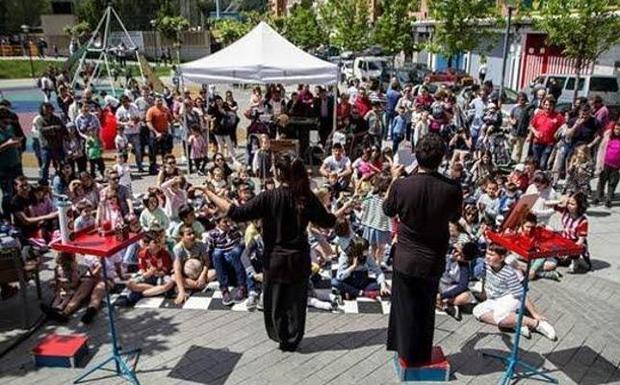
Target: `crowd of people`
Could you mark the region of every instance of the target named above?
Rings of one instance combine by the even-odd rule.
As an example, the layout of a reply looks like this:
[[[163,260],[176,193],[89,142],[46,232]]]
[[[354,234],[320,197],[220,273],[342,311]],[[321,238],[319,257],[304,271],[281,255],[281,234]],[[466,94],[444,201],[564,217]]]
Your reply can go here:
[[[127,281],[131,303],[148,296],[171,295],[181,305],[191,291],[205,290],[210,282],[218,281],[224,305],[244,302],[248,309],[260,308],[265,246],[261,220],[232,223],[245,215],[230,210],[223,212],[214,194],[239,208],[280,185],[282,174],[276,170],[279,154],[271,148],[273,139],[297,137],[286,125],[291,116],[314,117],[324,158],[318,169],[308,168],[306,177],[324,210],[337,214],[333,230],[320,227],[331,220],[317,217],[303,232],[312,254],[308,273],[307,305],[337,312],[345,299],[389,297],[392,291],[385,273],[391,270],[401,228],[396,208],[385,209],[392,181],[417,172],[414,150],[426,137],[440,138],[446,149],[437,171],[460,186],[463,198],[451,217],[449,242],[441,270],[436,307],[459,319],[462,310],[473,306],[473,314],[482,321],[513,328],[525,265],[518,257],[486,239],[485,230],[498,228],[522,194],[538,193],[538,199],[519,231],[527,233],[537,226],[547,226],[556,211],[561,217],[562,235],[586,247],[583,254],[535,261],[530,278],[561,280],[561,265],[570,273],[592,270],[588,249],[587,205],[603,203],[610,208],[620,174],[620,120],[613,120],[600,98],[580,99],[567,111],[555,111],[556,98],[543,87],[535,87],[533,96],[522,93],[506,118],[501,113],[503,98],[488,80],[465,91],[460,101],[455,90],[444,85],[431,95],[431,84],[400,84],[394,79],[385,92],[377,81],[352,81],[344,92],[301,84],[293,93],[280,84],[253,88],[248,110],[241,110],[231,91],[220,94],[210,87],[196,94],[173,87],[158,95],[147,85],[130,84],[119,98],[87,87],[79,94],[73,91],[66,76],[49,74],[46,98],[28,136],[39,166],[39,178],[35,185],[23,176],[22,157],[27,139],[8,100],[0,101],[0,171],[3,219],[14,228],[20,241],[42,252],[59,235],[57,205],[62,199],[70,202],[69,227],[74,232],[98,226],[113,229],[128,225],[131,231],[144,233],[142,240],[102,263],[98,258],[58,252],[54,269],[55,300],[42,308],[51,318],[64,322],[88,299],[82,322],[89,323],[98,311],[105,289],[118,280]],[[530,315],[520,332],[527,336],[535,329],[553,340],[555,331],[531,302],[527,304]],[[238,157],[241,115],[268,129],[253,132],[259,140]],[[105,161],[103,127],[114,127],[114,164]],[[324,277],[331,279],[332,293],[325,296],[313,290],[312,283]],[[132,179],[149,174],[156,180],[146,191],[135,191]],[[3,298],[13,295],[16,289],[8,285],[1,287]],[[188,173],[200,176],[200,183],[188,183]],[[475,281],[484,281],[484,290],[471,290]],[[598,176],[598,188],[590,189],[593,177]],[[106,269],[108,282],[103,281],[101,270]],[[188,167],[180,168],[181,158],[187,161]],[[332,277],[332,263],[338,266]]]

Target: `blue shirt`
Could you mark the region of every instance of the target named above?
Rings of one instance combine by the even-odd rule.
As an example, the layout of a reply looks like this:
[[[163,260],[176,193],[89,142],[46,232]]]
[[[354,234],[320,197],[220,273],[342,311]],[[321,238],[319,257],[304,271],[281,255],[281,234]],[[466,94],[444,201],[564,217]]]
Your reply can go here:
[[[391,112],[395,110],[397,103],[401,96],[400,92],[391,88],[387,91],[386,95],[387,101],[386,106],[386,110],[387,112]]]
[[[390,129],[392,135],[405,135],[406,129],[406,121],[400,114],[393,119]]]

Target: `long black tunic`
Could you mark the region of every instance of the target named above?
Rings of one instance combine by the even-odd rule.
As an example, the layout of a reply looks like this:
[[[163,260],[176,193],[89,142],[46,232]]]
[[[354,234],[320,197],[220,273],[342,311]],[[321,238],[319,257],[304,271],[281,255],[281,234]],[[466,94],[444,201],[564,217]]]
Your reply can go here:
[[[462,202],[461,186],[457,182],[444,177],[436,173],[414,175],[397,181],[393,185],[383,205],[384,213],[389,216],[398,216],[400,223],[398,229],[398,240],[395,250],[392,302],[389,321],[387,348],[398,352],[399,357],[405,359],[410,364],[427,363],[431,357],[434,332],[434,308],[438,287],[439,278],[445,267],[445,256],[449,241],[448,221],[459,219]]]

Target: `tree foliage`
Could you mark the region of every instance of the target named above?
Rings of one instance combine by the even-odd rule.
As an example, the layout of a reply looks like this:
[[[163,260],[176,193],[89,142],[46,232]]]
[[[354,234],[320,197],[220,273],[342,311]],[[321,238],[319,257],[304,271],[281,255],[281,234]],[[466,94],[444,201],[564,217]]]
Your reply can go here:
[[[396,54],[402,51],[406,53],[412,52],[414,48],[413,25],[415,18],[409,15],[417,9],[418,3],[416,0],[384,0],[382,3],[382,14],[376,21],[374,33],[374,43],[381,46],[387,53]]]
[[[294,7],[288,17],[282,19],[282,34],[294,44],[304,49],[308,49],[317,47],[327,41],[327,36],[319,25],[314,11],[310,5],[302,3]]]
[[[73,25],[67,25],[63,28],[63,32],[66,34],[82,43],[86,41],[89,37],[92,30],[90,25],[87,21],[83,21]]]
[[[564,55],[575,60],[580,65],[579,70],[589,62],[594,62],[604,52],[620,41],[620,17],[615,9],[611,9],[612,5],[618,5],[618,0],[546,0],[540,10],[540,18],[536,22],[537,27],[547,34],[547,41],[552,44],[561,47]]]
[[[336,1],[324,1],[319,7],[319,24],[322,30],[327,34],[330,44],[344,50],[358,51],[366,48],[372,40],[372,27],[370,24],[370,10],[368,1],[351,0],[340,0]]]
[[[229,45],[243,36],[251,30],[252,26],[249,22],[226,18],[227,19],[223,19],[217,20],[213,23],[213,27],[212,29],[214,37],[224,45]]]
[[[188,20],[181,16],[163,16],[156,20],[155,28],[166,38],[173,41],[177,45],[181,43],[181,33],[189,29],[190,24]]]
[[[0,32],[21,32],[21,25],[25,24],[31,26],[38,26],[41,24],[40,15],[49,13],[51,7],[50,0],[0,0]]]
[[[76,13],[79,20],[88,22],[91,26],[96,27],[104,12],[108,4],[112,5],[119,15],[123,23],[128,30],[151,30],[150,20],[159,19],[165,16],[175,16],[179,15],[179,0],[142,0],[138,1],[134,0],[82,0],[76,3]]]
[[[490,29],[502,24],[495,7],[495,3],[488,0],[429,0],[429,10],[431,18],[436,21],[435,27],[431,41],[425,44],[426,48],[433,52],[442,54],[450,59],[454,56],[478,48],[482,42],[490,38],[493,33]]]

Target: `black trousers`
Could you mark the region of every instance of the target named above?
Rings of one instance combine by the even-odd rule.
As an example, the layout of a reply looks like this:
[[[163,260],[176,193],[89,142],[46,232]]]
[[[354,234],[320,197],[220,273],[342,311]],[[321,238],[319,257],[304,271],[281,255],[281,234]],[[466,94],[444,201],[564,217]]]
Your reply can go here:
[[[427,278],[409,276],[395,270],[393,275],[391,305],[388,332],[387,350],[396,351],[399,357],[405,359],[410,364],[417,364],[427,362],[431,359],[433,343],[435,320],[435,305],[438,289],[439,277]]]
[[[305,327],[308,292],[308,280],[306,279],[298,283],[287,283],[273,282],[266,277],[263,287],[264,320],[267,333],[270,339],[284,345],[292,347],[296,347],[303,338]]]
[[[598,183],[597,188],[596,196],[599,200],[603,199],[605,194],[605,187],[607,187],[607,193],[605,197],[606,201],[611,202],[613,199],[616,188],[620,180],[620,170],[605,165],[603,169],[600,174]]]

